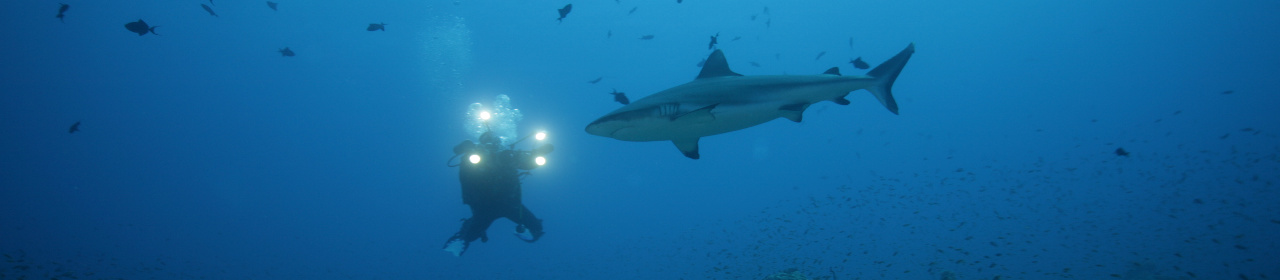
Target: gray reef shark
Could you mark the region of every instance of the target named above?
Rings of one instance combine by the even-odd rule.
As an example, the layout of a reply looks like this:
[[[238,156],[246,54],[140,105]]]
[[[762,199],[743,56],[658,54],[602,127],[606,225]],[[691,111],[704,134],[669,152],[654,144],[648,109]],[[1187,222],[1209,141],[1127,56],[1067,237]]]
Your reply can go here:
[[[829,101],[842,105],[851,103],[845,98],[850,92],[862,89],[870,91],[891,113],[898,114],[898,108],[891,91],[894,82],[914,51],[914,44],[910,44],[904,50],[864,75],[842,76],[836,66],[819,75],[774,75],[744,76],[730,70],[723,52],[717,49],[708,57],[702,70],[695,80],[642,98],[605,115],[586,126],[586,133],[627,141],[643,142],[650,141],[672,141],[685,156],[694,159],[700,158],[698,144],[699,138],[747,128],[779,118],[800,122],[805,109],[816,102]]]

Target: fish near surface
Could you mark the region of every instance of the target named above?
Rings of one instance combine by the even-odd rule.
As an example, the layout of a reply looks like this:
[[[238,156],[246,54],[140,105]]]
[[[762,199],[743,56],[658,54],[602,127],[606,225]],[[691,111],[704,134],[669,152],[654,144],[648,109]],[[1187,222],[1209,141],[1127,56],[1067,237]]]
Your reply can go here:
[[[140,36],[147,34],[148,32],[152,34],[160,35],[153,30],[159,26],[150,26],[141,19],[135,22],[126,23],[125,28],[130,31],[136,33]]]
[[[632,142],[661,141],[672,141],[685,156],[694,159],[700,158],[698,143],[700,138],[747,128],[779,118],[800,122],[805,109],[816,102],[829,101],[845,106],[851,102],[845,98],[850,92],[863,89],[870,91],[891,113],[898,114],[898,108],[891,91],[894,82],[914,51],[913,43],[892,58],[873,69],[865,75],[842,76],[836,67],[818,75],[775,75],[745,76],[731,71],[721,50],[714,51],[708,58],[701,72],[695,80],[642,98],[605,115],[589,124],[585,130],[590,134]]]
[[[372,23],[367,27],[367,31],[379,31],[377,30],[385,31],[385,23]]]
[[[210,6],[203,4],[201,4],[201,7],[211,15],[217,17],[219,16],[214,12]]]
[[[295,56],[295,54],[290,48],[286,47],[278,51],[285,57],[291,57]]]
[[[267,3],[268,7],[274,11],[277,11],[277,6],[278,4],[274,2],[269,1],[265,2]]]
[[[562,22],[563,19],[567,17],[567,15],[571,12],[572,8],[572,4],[568,4],[563,7],[564,8],[558,9],[559,17],[557,20],[558,22]]]

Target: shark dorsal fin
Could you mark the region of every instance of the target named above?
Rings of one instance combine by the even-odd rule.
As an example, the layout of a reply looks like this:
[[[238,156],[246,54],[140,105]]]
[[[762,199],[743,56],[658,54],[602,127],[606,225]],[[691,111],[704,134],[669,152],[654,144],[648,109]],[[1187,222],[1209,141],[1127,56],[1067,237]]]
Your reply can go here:
[[[730,76],[742,76],[742,75],[734,72],[729,69],[726,58],[721,50],[717,49],[707,58],[702,70],[696,79]]]
[[[841,76],[841,74],[838,67],[833,67],[822,73],[825,74]]]

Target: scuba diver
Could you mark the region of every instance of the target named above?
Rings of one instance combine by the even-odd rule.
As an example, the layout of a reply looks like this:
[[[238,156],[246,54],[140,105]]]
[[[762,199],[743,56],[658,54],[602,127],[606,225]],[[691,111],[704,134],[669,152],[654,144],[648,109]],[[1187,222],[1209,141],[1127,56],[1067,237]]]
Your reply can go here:
[[[490,130],[480,135],[478,143],[466,140],[454,147],[454,158],[463,155],[463,159],[456,165],[460,167],[459,175],[463,203],[469,206],[472,213],[471,217],[464,220],[460,230],[445,243],[443,250],[459,256],[466,251],[472,241],[487,242],[488,238],[486,231],[497,218],[506,218],[517,224],[514,234],[519,238],[530,243],[537,241],[543,234],[542,220],[538,219],[522,202],[521,177],[529,174],[526,170],[531,170],[545,164],[545,156],[553,150],[552,144],[545,144],[530,151],[514,150],[514,145],[525,139],[521,139],[508,146],[503,146],[501,138]],[[536,140],[545,139],[545,133],[536,133]]]

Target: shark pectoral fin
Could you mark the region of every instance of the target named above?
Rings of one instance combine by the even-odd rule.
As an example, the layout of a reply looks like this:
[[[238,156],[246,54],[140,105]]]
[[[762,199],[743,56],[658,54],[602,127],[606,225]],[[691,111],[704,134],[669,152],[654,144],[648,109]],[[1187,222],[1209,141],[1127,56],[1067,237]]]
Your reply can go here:
[[[798,104],[793,104],[781,106],[779,109],[781,112],[782,117],[786,118],[794,122],[798,123],[802,121],[803,113],[807,108],[810,104],[808,103],[796,103]]]
[[[825,74],[841,76],[841,74],[838,67],[833,67],[822,73]]]
[[[703,123],[713,121],[715,120],[715,116],[711,112],[712,108],[713,109],[720,104],[713,104],[684,114],[677,117],[673,119],[673,122],[693,123]]]
[[[687,157],[693,159],[700,159],[699,151],[698,142],[700,138],[692,138],[690,139],[678,139],[672,141],[681,152]]]

